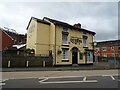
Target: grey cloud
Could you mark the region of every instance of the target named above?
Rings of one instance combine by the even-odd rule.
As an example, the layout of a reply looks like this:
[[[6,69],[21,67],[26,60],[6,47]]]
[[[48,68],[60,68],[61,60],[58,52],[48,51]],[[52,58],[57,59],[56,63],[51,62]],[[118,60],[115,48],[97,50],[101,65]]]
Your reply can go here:
[[[64,2],[54,2],[48,3],[50,2],[45,3],[39,2],[41,3],[35,2],[31,2],[33,3],[8,3],[3,4],[4,10],[2,10],[0,9],[3,13],[2,20],[4,20],[5,18],[4,24],[1,21],[0,24],[6,25],[5,23],[7,23],[11,26],[14,27],[20,31],[18,32],[24,32],[31,16],[36,16],[34,17],[42,18],[45,16],[55,19],[59,20],[64,21],[73,25],[75,23],[79,22],[81,23],[83,28],[89,29],[96,32],[95,40],[104,40],[113,39],[117,39],[118,27],[117,23],[118,11],[118,3],[112,2]],[[0,16],[0,21],[1,19],[1,14]],[[20,29],[24,29],[21,31],[20,30]],[[5,15],[6,14],[8,15]],[[13,20],[14,19],[16,20]]]

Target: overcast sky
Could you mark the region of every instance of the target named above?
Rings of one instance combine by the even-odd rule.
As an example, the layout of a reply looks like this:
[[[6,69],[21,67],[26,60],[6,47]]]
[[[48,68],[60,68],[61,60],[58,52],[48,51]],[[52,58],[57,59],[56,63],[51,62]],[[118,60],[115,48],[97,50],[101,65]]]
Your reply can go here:
[[[116,2],[76,2],[43,2],[45,3],[39,2],[31,2],[33,3],[28,2],[24,3],[0,3],[0,27],[7,27],[13,29],[14,29],[19,33],[23,34],[27,32],[26,29],[26,28],[31,17],[32,16],[36,17],[41,19],[46,16],[47,17],[58,20],[66,22],[72,25],[76,23],[81,23],[82,27],[83,28],[96,32],[96,34],[94,38],[94,40],[98,41],[109,40],[113,40],[118,39],[118,3]]]

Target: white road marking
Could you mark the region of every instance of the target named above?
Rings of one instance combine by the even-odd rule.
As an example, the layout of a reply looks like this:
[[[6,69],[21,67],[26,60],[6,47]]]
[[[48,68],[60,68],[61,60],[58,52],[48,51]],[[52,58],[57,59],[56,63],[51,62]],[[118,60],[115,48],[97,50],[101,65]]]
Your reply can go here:
[[[112,75],[112,76],[120,76],[117,74],[112,74],[114,75],[111,74],[111,75],[101,75],[104,76],[110,76]]]
[[[66,81],[54,82],[40,82],[40,83],[45,84],[49,84],[52,83],[50,84],[55,83],[74,83],[87,82],[97,82],[97,80],[91,80],[87,81]]]
[[[114,80],[116,79],[112,76],[114,75],[101,75],[104,77],[108,76],[112,78],[112,80]]]
[[[84,76],[83,81],[86,81],[86,77],[85,78]]]
[[[42,77],[38,79],[43,79],[38,82],[43,84],[47,83],[45,84],[54,83],[73,83],[86,82],[99,82],[96,80],[86,80],[86,77],[83,78],[83,81],[57,81],[49,82],[45,82],[46,80],[51,79],[64,78],[69,78],[80,77],[84,77],[82,76],[62,76],[58,77]]]
[[[111,74],[110,78],[111,76],[112,80],[116,80],[115,79]]]
[[[85,77],[83,76],[59,76],[57,77],[47,77],[50,78],[69,78],[80,77]],[[44,76],[44,78],[45,78],[45,77]]]
[[[0,81],[0,86],[5,85],[5,83],[2,83],[7,80],[9,79],[3,79],[1,80]]]
[[[5,85],[5,83],[0,83],[0,86]]]
[[[44,79],[38,82],[43,82],[49,79],[47,78]]]
[[[4,82],[5,81],[10,79],[0,79],[0,82]]]

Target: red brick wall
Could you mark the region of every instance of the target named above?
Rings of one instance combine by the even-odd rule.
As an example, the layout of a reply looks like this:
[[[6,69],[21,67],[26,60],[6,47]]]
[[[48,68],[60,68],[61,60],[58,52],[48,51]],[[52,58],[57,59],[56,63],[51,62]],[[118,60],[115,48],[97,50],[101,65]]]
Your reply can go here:
[[[96,48],[95,51],[96,52],[98,52],[99,57],[100,56],[104,56],[102,55],[105,54],[108,56],[106,57],[112,57],[112,54],[115,54],[116,57],[119,57],[120,49],[119,48],[120,46],[113,46],[114,48],[112,51],[111,47],[106,47],[106,51],[104,51],[103,52],[102,47],[96,47],[100,49],[98,50],[100,51],[96,51]],[[95,53],[95,54],[96,54],[96,53]]]
[[[0,37],[2,38],[2,42],[0,42],[0,51],[3,50],[4,50],[9,47],[13,45],[14,41],[6,34],[4,32],[0,31],[0,35],[1,33]]]

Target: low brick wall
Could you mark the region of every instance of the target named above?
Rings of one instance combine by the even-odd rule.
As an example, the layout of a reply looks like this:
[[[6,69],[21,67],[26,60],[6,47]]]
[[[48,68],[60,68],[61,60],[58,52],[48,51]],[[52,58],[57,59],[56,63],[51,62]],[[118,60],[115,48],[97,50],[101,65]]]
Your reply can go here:
[[[51,57],[47,57],[33,56],[19,56],[15,55],[17,56],[3,56],[2,59],[2,66],[3,68],[12,67],[10,68],[19,67],[43,67],[43,66],[47,67],[51,67],[52,65],[52,58]]]

